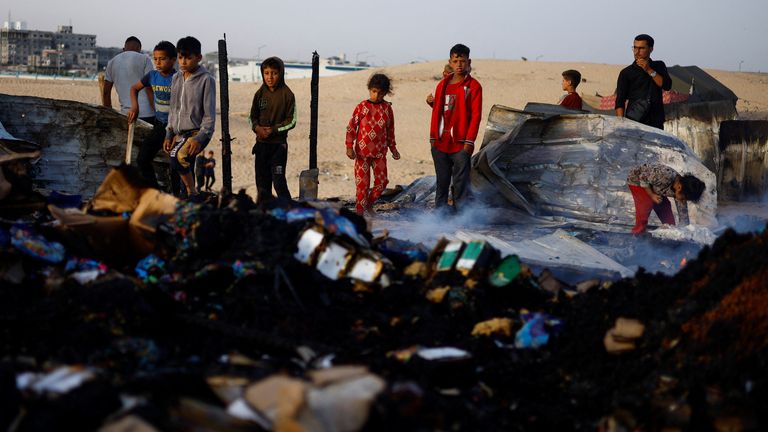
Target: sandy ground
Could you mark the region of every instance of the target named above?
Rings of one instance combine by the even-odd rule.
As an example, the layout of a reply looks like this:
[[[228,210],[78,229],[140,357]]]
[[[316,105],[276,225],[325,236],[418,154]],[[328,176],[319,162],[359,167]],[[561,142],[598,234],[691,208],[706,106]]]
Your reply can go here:
[[[473,60],[473,74],[482,84],[484,91],[483,119],[478,142],[481,142],[487,114],[494,103],[521,109],[528,101],[556,103],[561,95],[561,71],[572,68],[578,69],[585,80],[577,90],[583,94],[612,94],[621,65],[485,60]],[[430,110],[425,101],[426,94],[433,92],[444,62],[417,63],[380,69],[393,79],[394,94],[386,98],[392,102],[396,120],[396,136],[402,159],[398,161],[388,159],[390,187],[399,184],[406,185],[418,177],[434,173],[428,140]],[[318,147],[318,163],[320,170],[320,197],[352,197],[354,193],[353,162],[346,158],[344,150],[345,127],[356,104],[368,96],[366,83],[371,72],[365,71],[320,79]],[[245,188],[250,195],[255,196],[253,160],[251,149],[256,137],[249,129],[247,117],[257,84],[232,82],[230,86],[230,133],[233,138],[233,185],[235,189]],[[98,83],[66,80],[40,80],[0,78],[0,93],[67,99],[96,104],[100,103]],[[296,96],[299,111],[297,127],[289,133],[288,181],[292,195],[298,196],[298,173],[308,167],[308,152],[310,84],[309,79],[287,81]],[[712,75],[734,91],[740,98],[737,108],[742,118],[768,119],[768,74],[745,73],[707,70]],[[214,150],[220,162],[220,129],[208,148]],[[218,165],[217,182],[221,185],[221,173]],[[113,102],[117,104],[117,96],[113,94]]]

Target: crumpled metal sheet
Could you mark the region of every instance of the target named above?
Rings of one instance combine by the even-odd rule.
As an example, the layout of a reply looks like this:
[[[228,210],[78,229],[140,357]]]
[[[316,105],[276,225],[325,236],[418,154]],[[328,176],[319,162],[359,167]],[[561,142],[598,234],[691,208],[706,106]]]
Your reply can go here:
[[[689,214],[692,225],[716,226],[715,214],[717,202],[716,177],[684,142],[669,133],[626,119],[598,114],[549,114],[521,111],[495,104],[488,119],[488,129],[482,147],[472,160],[473,185],[482,194],[502,194],[513,206],[523,209],[532,215],[549,215],[566,219],[575,224],[584,223],[590,225],[601,224],[630,226],[634,224],[634,202],[626,184],[627,175],[632,167],[645,163],[659,163],[667,165],[682,174],[691,173],[703,181],[707,188],[698,203],[689,203]]]
[[[502,256],[515,255],[521,258],[524,262],[545,267],[563,267],[581,270],[603,270],[616,273],[623,277],[632,277],[634,272],[589,245],[570,235],[561,228],[552,233],[538,238],[520,241],[512,243],[497,237],[476,232],[464,231],[457,231],[453,236],[461,241],[483,240],[500,250]]]
[[[721,169],[719,173],[721,198],[739,201],[763,201],[768,193],[768,176],[766,176],[766,166],[768,166],[768,120],[735,120],[722,122],[720,129],[720,165]]]
[[[0,163],[2,163],[25,159],[34,159],[40,156],[39,146],[37,144],[16,138],[7,131],[1,121],[0,124]]]
[[[39,144],[41,156],[32,173],[37,187],[91,197],[111,169],[123,162],[127,139],[127,118],[118,112],[104,107],[72,101],[0,94],[0,121],[14,137]],[[151,133],[152,126],[138,119],[134,137],[133,158],[138,155],[139,143]]]
[[[733,101],[727,100],[691,103],[669,104],[664,106],[665,112],[665,119],[664,129],[684,141],[698,155],[705,166],[718,175],[722,172],[722,160],[720,140],[720,128],[722,123],[736,119],[738,115]],[[718,185],[718,192],[722,193],[722,185]]]

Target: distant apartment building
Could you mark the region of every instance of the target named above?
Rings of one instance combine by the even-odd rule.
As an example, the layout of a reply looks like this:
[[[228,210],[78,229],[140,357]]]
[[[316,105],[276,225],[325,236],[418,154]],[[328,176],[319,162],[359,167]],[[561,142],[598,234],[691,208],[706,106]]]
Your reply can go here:
[[[26,29],[26,24],[22,22],[5,22],[0,32],[0,66],[17,70],[26,70],[31,72],[54,73],[63,73],[67,71],[74,70],[86,75],[94,75],[99,69],[99,56],[96,50],[96,35],[81,34],[73,33],[73,27],[65,25],[59,26],[55,32]]]
[[[97,70],[102,71],[106,68],[108,61],[123,51],[123,49],[119,47],[96,47],[95,50],[97,58]]]

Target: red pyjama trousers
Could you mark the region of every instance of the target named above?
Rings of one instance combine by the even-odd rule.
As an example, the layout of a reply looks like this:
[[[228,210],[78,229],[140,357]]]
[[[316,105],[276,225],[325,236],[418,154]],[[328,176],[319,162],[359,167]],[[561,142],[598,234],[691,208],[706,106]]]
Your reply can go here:
[[[373,204],[381,195],[388,183],[386,158],[356,157],[354,163],[356,191],[356,212],[362,215],[365,210],[371,209]],[[369,188],[370,184],[370,174],[372,168],[373,173],[374,183],[373,188]]]
[[[662,197],[662,202],[656,205],[646,191],[641,186],[628,185],[633,197],[635,204],[635,211],[636,223],[632,231],[632,235],[637,235],[645,231],[647,226],[651,210],[655,212],[663,224],[675,225],[675,221],[670,202],[667,197]]]

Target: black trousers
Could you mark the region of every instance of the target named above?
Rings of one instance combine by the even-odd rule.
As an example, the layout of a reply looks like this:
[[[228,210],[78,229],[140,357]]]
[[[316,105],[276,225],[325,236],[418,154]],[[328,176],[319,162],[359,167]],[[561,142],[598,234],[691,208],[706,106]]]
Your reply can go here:
[[[273,185],[278,197],[289,200],[291,199],[291,194],[288,188],[285,172],[287,161],[287,143],[271,143],[257,142],[253,147],[252,152],[255,157],[255,178],[257,189],[257,203],[269,201],[272,197],[272,191]]]
[[[442,152],[433,146],[431,150],[435,168],[436,176],[436,184],[435,207],[438,208],[448,205],[448,195],[451,183],[453,180],[453,192],[454,208],[458,210],[467,202],[469,195],[469,186],[471,162],[471,156],[463,150],[451,154]]]
[[[157,188],[158,184],[157,178],[152,165],[152,162],[162,147],[165,137],[166,131],[165,127],[166,125],[160,122],[154,117],[146,117],[140,119],[153,125],[153,129],[151,135],[140,144],[139,153],[137,159],[137,164],[141,175],[145,180],[149,182],[151,186]]]

